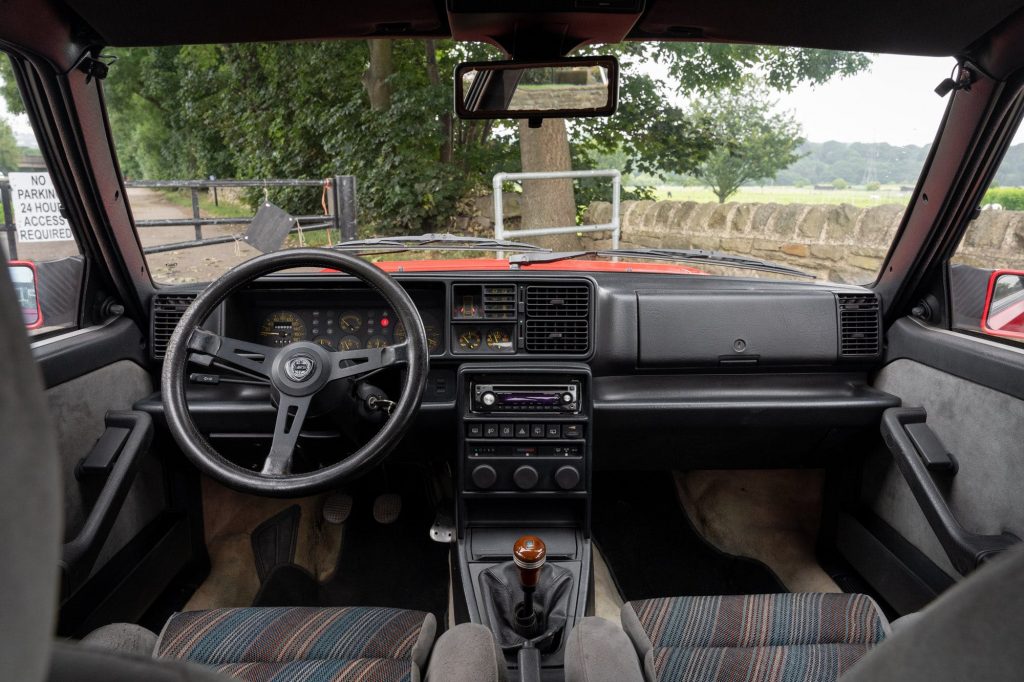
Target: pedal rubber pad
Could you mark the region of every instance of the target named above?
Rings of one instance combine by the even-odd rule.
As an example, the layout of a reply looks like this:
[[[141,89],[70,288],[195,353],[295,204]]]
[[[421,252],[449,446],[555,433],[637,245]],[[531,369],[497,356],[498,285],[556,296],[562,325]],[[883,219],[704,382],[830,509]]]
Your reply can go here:
[[[401,512],[402,504],[402,499],[400,495],[396,494],[382,494],[375,499],[373,507],[373,514],[374,518],[378,523],[386,525],[393,523],[397,520]]]
[[[337,525],[345,523],[350,516],[353,504],[353,499],[351,495],[340,493],[334,493],[326,498],[324,502],[322,511],[324,520],[329,523]]]

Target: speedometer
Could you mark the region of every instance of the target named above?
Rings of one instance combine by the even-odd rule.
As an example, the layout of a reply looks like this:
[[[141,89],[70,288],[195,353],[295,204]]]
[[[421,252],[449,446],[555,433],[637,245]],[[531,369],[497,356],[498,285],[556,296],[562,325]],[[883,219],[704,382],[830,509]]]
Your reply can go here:
[[[282,347],[291,343],[304,340],[307,334],[305,324],[298,315],[290,311],[277,311],[267,316],[262,322],[259,331],[260,340],[264,345]]]

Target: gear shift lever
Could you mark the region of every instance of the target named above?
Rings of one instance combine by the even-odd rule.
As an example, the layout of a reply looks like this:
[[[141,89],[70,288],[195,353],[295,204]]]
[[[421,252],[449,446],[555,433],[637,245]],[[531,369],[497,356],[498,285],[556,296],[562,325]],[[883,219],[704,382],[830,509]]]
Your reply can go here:
[[[546,561],[546,544],[537,536],[528,535],[517,539],[513,549],[513,561],[518,569],[519,579],[523,592],[523,602],[516,611],[516,618],[517,630],[526,637],[536,629],[538,621],[533,602],[533,596],[542,568]]]

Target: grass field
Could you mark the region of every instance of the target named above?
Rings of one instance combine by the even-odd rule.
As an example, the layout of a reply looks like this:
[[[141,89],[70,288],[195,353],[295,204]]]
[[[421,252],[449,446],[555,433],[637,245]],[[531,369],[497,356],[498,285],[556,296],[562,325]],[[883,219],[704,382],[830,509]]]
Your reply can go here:
[[[896,204],[904,207],[909,200],[910,192],[902,192],[896,187],[886,187],[873,191],[858,189],[834,190],[816,190],[810,187],[801,188],[790,186],[767,186],[763,187],[742,187],[733,195],[727,201],[746,203],[775,203],[836,204],[845,203],[861,207],[866,207],[887,204]],[[717,202],[717,198],[708,187],[656,186],[655,191],[657,200],[668,200],[710,202]]]

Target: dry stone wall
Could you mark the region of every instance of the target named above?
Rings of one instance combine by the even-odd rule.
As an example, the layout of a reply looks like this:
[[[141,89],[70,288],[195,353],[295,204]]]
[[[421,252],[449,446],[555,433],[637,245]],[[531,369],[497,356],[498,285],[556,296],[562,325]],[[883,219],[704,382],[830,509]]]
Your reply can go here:
[[[722,204],[685,201],[624,201],[620,207],[622,223],[621,243],[625,247],[699,248],[752,256],[788,264],[833,282],[864,283],[874,280],[902,219],[903,207],[895,205],[861,208],[846,204],[832,205],[729,203]],[[1006,211],[983,211],[971,226],[956,261],[979,267],[1007,267],[1024,268],[1024,212]],[[595,201],[586,211],[584,222],[590,224],[611,222],[611,203]],[[596,233],[587,237],[588,247],[610,248],[610,234]]]

